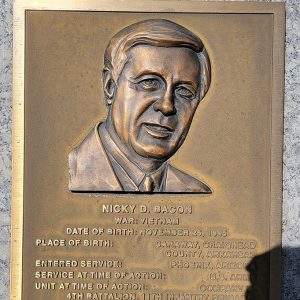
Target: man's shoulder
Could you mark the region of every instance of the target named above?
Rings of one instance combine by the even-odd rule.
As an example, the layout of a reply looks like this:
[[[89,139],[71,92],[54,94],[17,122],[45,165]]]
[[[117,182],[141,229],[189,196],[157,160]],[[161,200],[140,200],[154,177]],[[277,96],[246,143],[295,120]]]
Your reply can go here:
[[[98,129],[98,125],[91,130],[78,146],[73,149],[69,154],[68,162],[69,164],[69,191],[88,191],[92,192],[101,191],[118,191],[122,190],[120,185],[114,173],[111,165],[98,134],[97,129]]]
[[[199,180],[169,164],[168,169],[166,181],[166,192],[175,193],[194,193],[207,194],[211,194],[212,192],[211,188],[205,183]]]
[[[114,171],[98,133],[98,125],[88,133],[78,146],[75,147],[69,154],[69,190],[75,192],[90,192],[113,191],[123,191],[122,187]],[[173,166],[168,163],[165,185],[165,193],[188,193],[211,194],[212,192],[209,186],[203,182],[189,175]]]

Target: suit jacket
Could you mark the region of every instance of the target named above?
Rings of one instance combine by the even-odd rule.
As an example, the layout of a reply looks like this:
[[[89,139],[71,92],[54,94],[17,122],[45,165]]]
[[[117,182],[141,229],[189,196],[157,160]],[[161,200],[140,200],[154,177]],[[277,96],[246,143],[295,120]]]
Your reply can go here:
[[[98,133],[97,126],[85,137],[81,144],[71,151],[69,155],[69,190],[75,192],[120,192],[124,191],[114,171],[109,158],[106,152]],[[211,189],[206,184],[179,170],[168,163],[166,172],[166,179],[164,192],[169,193],[193,193],[212,194]]]

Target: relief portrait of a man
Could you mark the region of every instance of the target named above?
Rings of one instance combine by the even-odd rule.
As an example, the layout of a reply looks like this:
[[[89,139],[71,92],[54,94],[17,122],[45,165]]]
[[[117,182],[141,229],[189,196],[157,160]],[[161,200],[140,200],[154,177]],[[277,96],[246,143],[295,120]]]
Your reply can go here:
[[[211,77],[210,62],[207,52],[200,38],[186,28],[171,21],[160,19],[140,21],[121,30],[112,38],[107,47],[104,55],[103,86],[107,115],[106,119],[95,126],[84,139],[69,155],[69,190],[75,192],[118,192],[165,193],[197,193],[208,194],[212,193],[211,188],[205,183],[179,170],[170,164],[169,160],[182,145],[187,135],[192,122],[195,111],[209,89]]]

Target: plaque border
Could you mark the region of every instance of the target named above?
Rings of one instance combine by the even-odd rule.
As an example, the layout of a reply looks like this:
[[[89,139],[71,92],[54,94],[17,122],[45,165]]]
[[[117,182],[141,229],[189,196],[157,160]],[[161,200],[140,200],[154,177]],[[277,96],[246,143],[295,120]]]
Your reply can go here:
[[[11,264],[10,299],[22,300],[22,283],[23,227],[23,200],[24,178],[24,99],[25,65],[25,14],[27,10],[81,11],[124,12],[153,12],[176,13],[204,13],[273,14],[273,38],[272,81],[271,121],[270,176],[270,200],[269,246],[270,250],[277,249],[270,252],[270,294],[270,300],[281,300],[281,281],[279,275],[281,271],[280,248],[281,243],[282,197],[282,178],[283,124],[284,74],[285,17],[285,3],[281,2],[274,3],[254,2],[209,2],[165,0],[140,1],[136,0],[115,1],[107,0],[66,0],[62,2],[58,0],[14,0],[13,34],[14,38],[13,49],[13,109],[12,170],[12,203],[11,226]]]

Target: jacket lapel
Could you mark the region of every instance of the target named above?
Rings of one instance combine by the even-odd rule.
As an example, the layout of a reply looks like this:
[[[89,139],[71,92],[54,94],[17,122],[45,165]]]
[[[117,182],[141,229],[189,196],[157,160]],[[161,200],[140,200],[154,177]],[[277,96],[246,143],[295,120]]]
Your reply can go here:
[[[80,145],[71,152],[69,156],[69,172],[70,176],[69,183],[69,189],[72,191],[89,191],[94,192],[99,191],[121,191],[123,190],[114,172],[98,134],[98,125],[93,130],[92,129]]]

